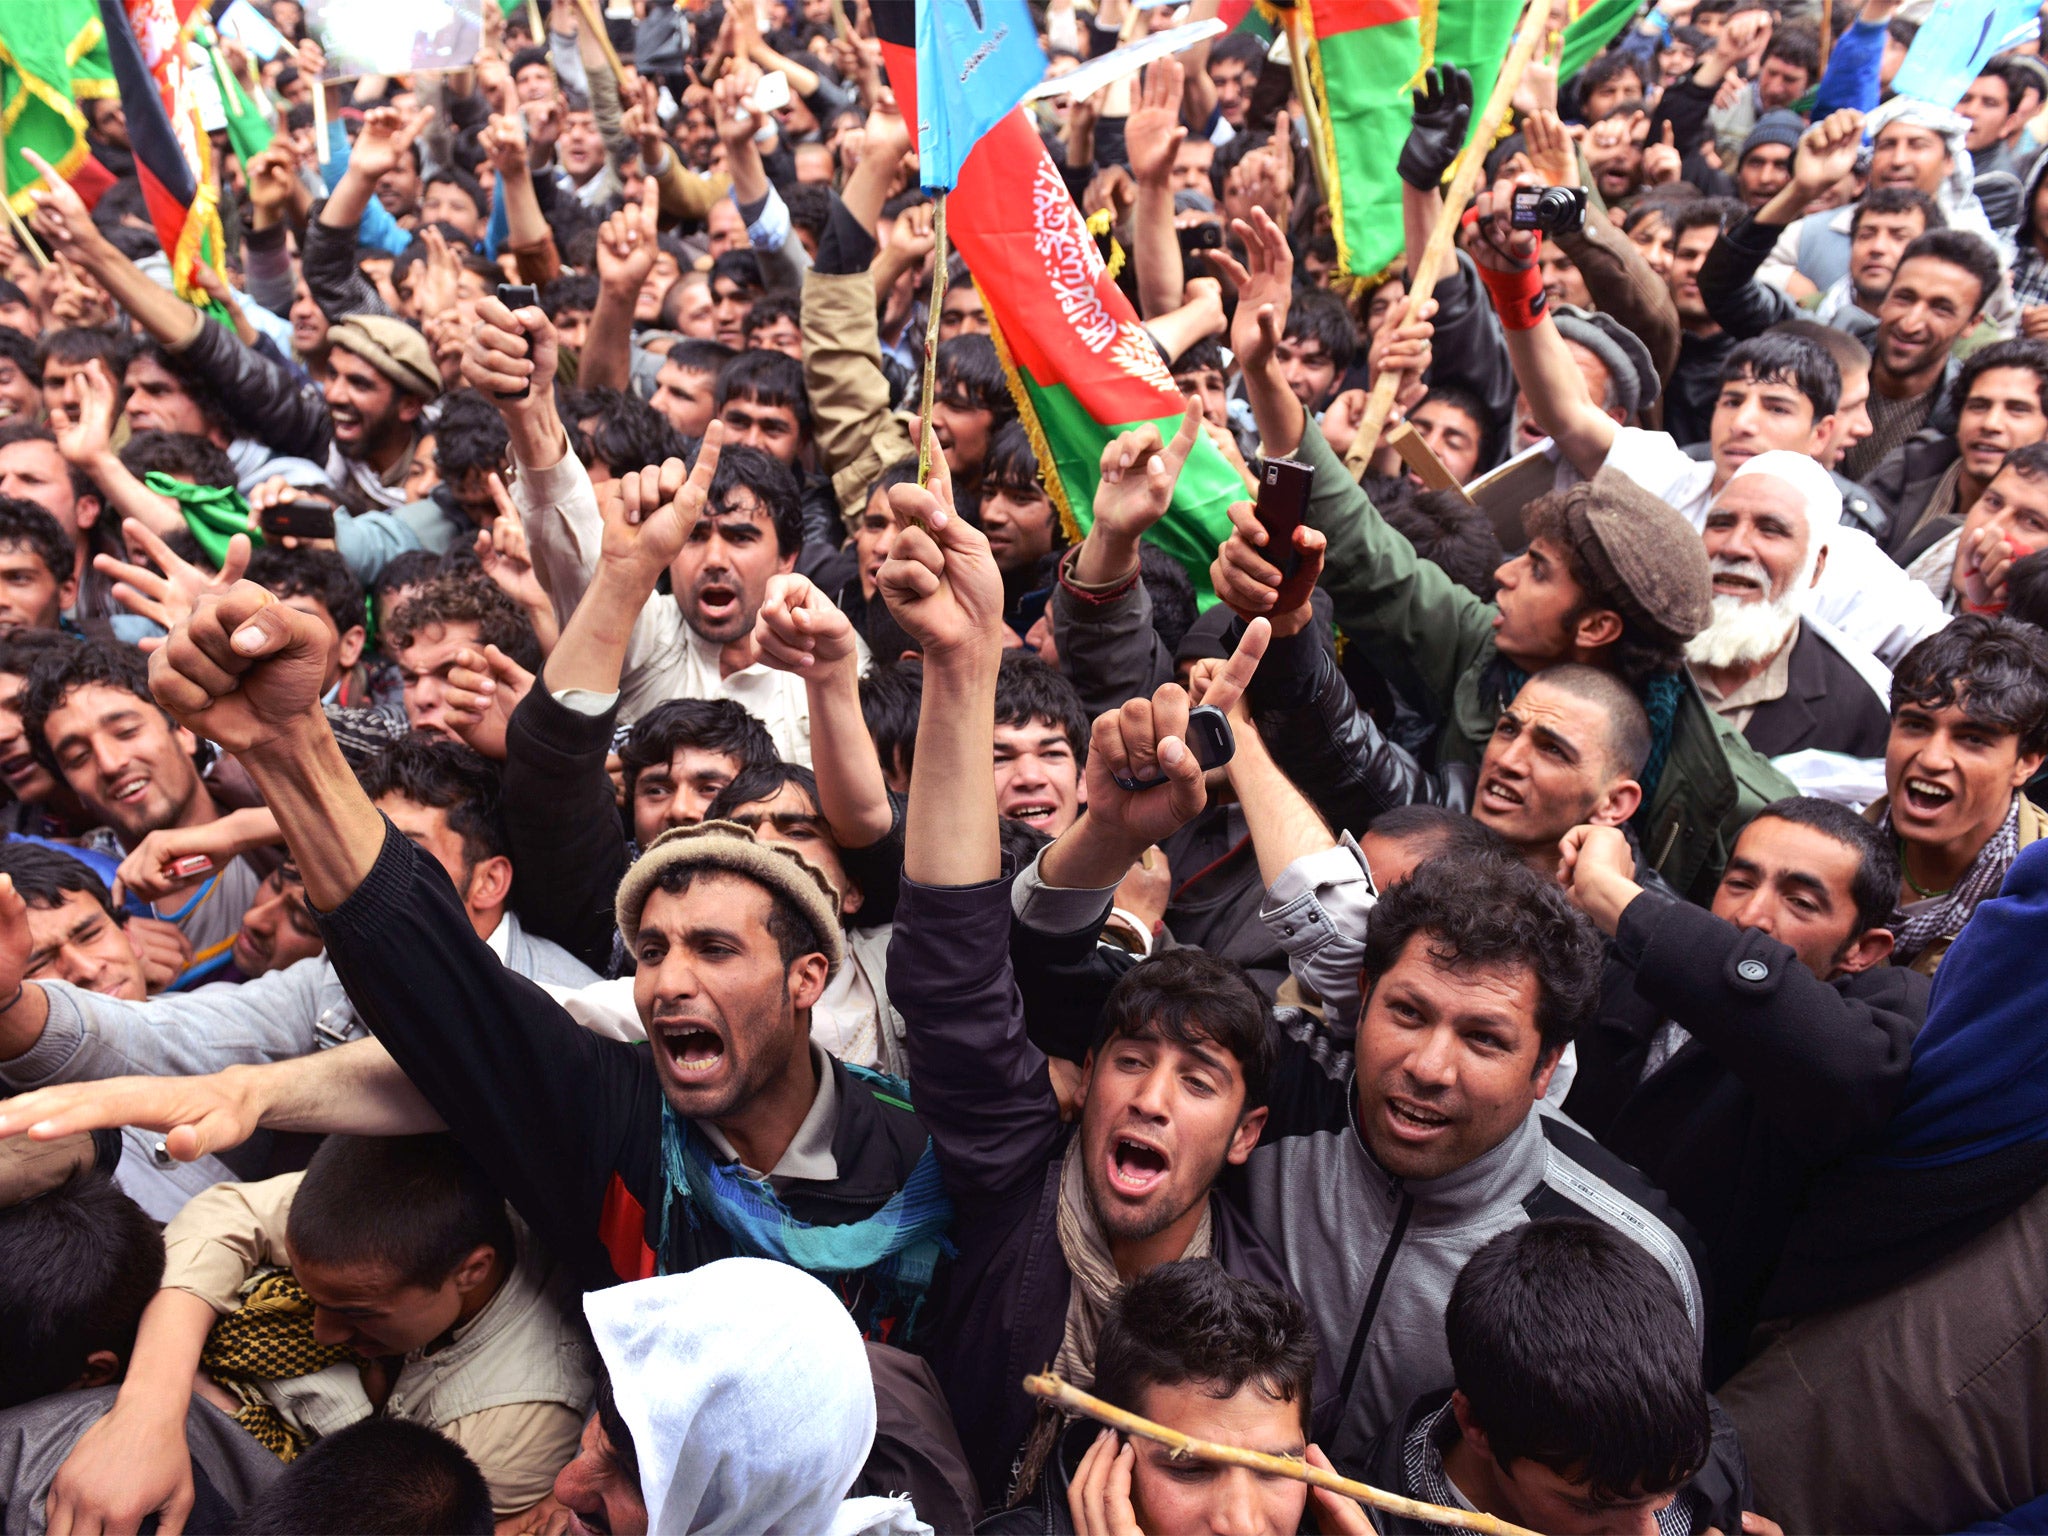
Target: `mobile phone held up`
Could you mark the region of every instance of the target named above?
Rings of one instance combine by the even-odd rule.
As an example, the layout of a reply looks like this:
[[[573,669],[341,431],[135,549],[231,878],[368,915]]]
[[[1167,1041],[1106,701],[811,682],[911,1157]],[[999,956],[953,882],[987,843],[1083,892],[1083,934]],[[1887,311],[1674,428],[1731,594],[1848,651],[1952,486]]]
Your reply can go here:
[[[329,500],[309,496],[302,492],[294,499],[265,508],[259,515],[259,525],[267,538],[298,538],[312,540],[334,540],[336,532],[336,506]]]
[[[1219,709],[1206,705],[1191,709],[1184,738],[1198,765],[1205,771],[1225,766],[1233,759],[1235,748],[1234,735],[1227,716]],[[1157,773],[1142,779],[1123,773],[1116,773],[1111,776],[1122,789],[1135,792],[1159,786],[1168,782],[1166,775]]]
[[[1285,458],[1271,458],[1264,460],[1254,512],[1257,520],[1268,536],[1264,557],[1281,571],[1283,580],[1293,577],[1299,565],[1299,554],[1293,538],[1303,522],[1314,475],[1310,465]]]
[[[529,284],[498,284],[495,297],[509,310],[515,312],[523,308],[537,306],[539,301],[536,286]],[[522,385],[517,391],[497,392],[500,399],[522,399],[530,395],[530,385]]]

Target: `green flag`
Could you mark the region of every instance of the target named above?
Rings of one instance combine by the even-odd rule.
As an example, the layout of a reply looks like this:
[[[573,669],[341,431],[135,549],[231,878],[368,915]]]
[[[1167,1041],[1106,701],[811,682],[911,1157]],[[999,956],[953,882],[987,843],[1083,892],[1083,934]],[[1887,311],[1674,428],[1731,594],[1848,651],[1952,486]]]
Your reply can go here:
[[[5,192],[13,209],[24,218],[34,211],[29,192],[41,184],[40,174],[20,154],[31,148],[67,177],[87,159],[86,120],[74,97],[115,95],[100,17],[92,0],[12,0],[0,25],[0,128],[5,138]]]
[[[268,147],[273,137],[272,127],[246,93],[241,83],[213,43],[207,43],[205,48],[219,92],[231,147],[245,169],[252,157]]]

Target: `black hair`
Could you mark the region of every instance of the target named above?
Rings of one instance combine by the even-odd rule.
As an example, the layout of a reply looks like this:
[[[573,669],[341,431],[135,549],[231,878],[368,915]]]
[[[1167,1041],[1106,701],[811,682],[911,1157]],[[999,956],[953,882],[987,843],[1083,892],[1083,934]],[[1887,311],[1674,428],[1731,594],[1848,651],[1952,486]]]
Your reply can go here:
[[[539,672],[544,659],[529,615],[491,579],[475,572],[457,572],[436,576],[386,618],[384,641],[394,654],[410,646],[419,633],[430,626],[471,621],[478,626],[477,648],[493,645],[528,672]]]
[[[1850,231],[1852,241],[1863,218],[1870,214],[1898,214],[1917,209],[1923,214],[1924,232],[1949,228],[1946,216],[1937,201],[1915,187],[1881,186],[1872,188],[1858,202],[1851,218]]]
[[[477,1246],[493,1248],[509,1267],[517,1254],[503,1197],[482,1170],[446,1132],[406,1136],[331,1135],[315,1150],[291,1203],[285,1236],[295,1262],[335,1268],[375,1267],[390,1272],[400,1285],[438,1289]]]
[[[1651,82],[1645,79],[1645,68],[1634,56],[1617,51],[1609,51],[1595,57],[1581,70],[1576,79],[1577,99],[1581,102],[1614,79],[1625,73],[1634,76],[1638,83],[1638,88],[1634,95],[1640,97],[1645,86]]]
[[[2017,337],[1996,342],[1975,351],[1962,363],[1948,397],[1948,409],[1953,414],[1959,414],[1971,391],[1984,373],[1993,369],[2021,369],[2034,373],[2038,400],[2044,410],[2048,410],[2048,342],[2026,337]]]
[[[38,377],[51,360],[76,368],[94,359],[101,360],[106,366],[118,391],[123,388],[126,364],[133,350],[133,342],[124,334],[88,327],[68,327],[44,332],[35,343]]]
[[[500,766],[458,741],[411,732],[381,750],[357,771],[362,790],[372,800],[392,796],[445,812],[449,827],[461,837],[465,859],[470,867],[488,858],[511,854],[512,846],[503,816]]]
[[[204,374],[184,365],[160,343],[151,338],[140,341],[129,355],[121,384],[126,389],[125,375],[139,360],[151,362],[176,382],[180,390],[189,397],[206,422],[224,429],[234,419],[211,379]]]
[[[0,674],[15,676],[25,681],[37,663],[48,657],[69,653],[76,643],[75,637],[57,631],[18,629],[0,632]]]
[[[284,548],[267,544],[253,551],[246,576],[280,598],[303,596],[312,598],[327,612],[339,632],[345,635],[351,628],[367,627],[364,592],[340,553],[329,550]]]
[[[1267,56],[1268,44],[1253,34],[1241,31],[1227,34],[1216,39],[1207,57],[1211,63],[1228,60],[1243,63],[1255,76],[1262,67]]]
[[[496,1524],[488,1483],[463,1448],[423,1423],[376,1414],[317,1440],[251,1499],[231,1528],[235,1536],[406,1536],[422,1532],[448,1533],[452,1536],[491,1536]]]
[[[530,66],[537,65],[548,67],[552,75],[553,69],[548,50],[545,46],[536,45],[521,49],[514,53],[509,64],[509,72],[515,80],[521,70]]]
[[[1919,30],[1919,23],[1902,17],[1894,17],[1887,25],[1888,40],[1899,44],[1903,48],[1910,48]]]
[[[2022,557],[2009,568],[2006,580],[2007,616],[2048,632],[2048,548]]]
[[[1974,304],[1979,311],[1993,296],[2001,280],[2002,270],[1999,258],[1990,245],[1978,235],[1966,230],[1945,228],[1929,230],[1911,242],[1901,254],[1894,276],[1909,261],[1920,258],[1940,261],[1967,272],[1978,284],[1978,294]]]
[[[742,323],[743,336],[750,335],[758,329],[772,325],[778,319],[787,319],[801,326],[801,304],[797,295],[787,290],[775,290],[766,293],[754,301]]]
[[[802,362],[779,350],[754,348],[737,353],[720,369],[714,386],[713,410],[722,414],[729,399],[737,396],[764,406],[787,408],[793,413],[801,440],[809,441],[814,426]],[[756,310],[768,299],[756,302]]]
[[[714,340],[690,337],[677,341],[665,355],[664,364],[676,366],[683,371],[717,376],[727,363],[741,355],[732,348]]]
[[[829,184],[798,182],[783,189],[782,194],[793,229],[809,231],[816,239],[821,239],[829,221],[833,195]]]
[[[1153,629],[1168,654],[1175,652],[1198,615],[1198,605],[1192,582],[1180,561],[1156,545],[1142,542],[1139,547],[1140,578],[1151,603]],[[1064,540],[1064,527],[1057,525],[1060,538]]]
[[[1312,340],[1320,342],[1339,380],[1350,367],[1357,353],[1357,332],[1343,299],[1328,289],[1307,289],[1294,295],[1283,335],[1289,340]]]
[[[547,285],[540,295],[541,307],[551,322],[561,314],[570,311],[594,311],[601,287],[594,274],[572,272],[561,275]]]
[[[385,564],[376,577],[372,589],[374,595],[381,605],[390,594],[408,586],[422,586],[433,580],[441,571],[442,557],[423,548],[403,551]]]
[[[422,197],[427,189],[437,184],[451,185],[468,197],[481,219],[489,213],[489,200],[475,176],[457,166],[447,165],[436,170],[425,178],[422,184]],[[415,143],[411,148],[417,153],[419,146]]]
[[[1836,412],[1841,392],[1841,373],[1829,351],[1806,337],[1771,330],[1739,343],[1728,355],[1720,371],[1721,384],[1752,381],[1791,384],[1810,401],[1815,424]]]
[[[793,784],[804,793],[820,816],[822,826],[822,805],[813,769],[800,764],[778,760],[771,763],[747,763],[707,807],[704,820],[732,820],[733,813],[748,805],[773,799],[787,786]]]
[[[131,218],[146,224],[153,223],[139,178],[131,175],[119,178],[96,200],[91,211],[92,220],[102,233],[109,235]]]
[[[435,439],[435,462],[442,481],[452,486],[469,470],[504,473],[509,461],[509,433],[498,410],[481,392],[466,387],[443,395],[431,429]]]
[[[1492,1238],[1468,1260],[1453,1287],[1444,1317],[1454,1382],[1501,1469],[1525,1458],[1589,1487],[1597,1498],[1626,1499],[1676,1490],[1705,1463],[1713,1436],[1694,1327],[1673,1276],[1640,1245],[1599,1221],[1551,1218],[1521,1224]]]
[[[922,662],[878,658],[876,663],[860,681],[860,695],[863,718],[883,767],[908,777],[914,761],[916,737],[921,714]]]
[[[1838,327],[1805,318],[1795,318],[1775,322],[1766,333],[1802,338],[1817,345],[1833,359],[1839,374],[1845,379],[1853,372],[1868,372],[1872,362],[1871,353],[1864,343]]]
[[[1490,519],[1457,490],[1419,492],[1385,501],[1373,498],[1385,521],[1408,538],[1419,556],[1438,565],[1451,580],[1490,603],[1497,587],[1495,573],[1505,558]],[[1490,418],[1483,413],[1478,420],[1484,423]]]
[[[1041,480],[1039,462],[1028,432],[1021,422],[1014,419],[1001,424],[991,436],[986,452],[983,474],[984,497],[992,490],[1005,489],[1051,500]],[[1067,542],[1056,512],[1053,517],[1054,543],[1057,547]]]
[[[2036,80],[2027,69],[2014,63],[2010,55],[2001,55],[1989,58],[1977,72],[1976,78],[1992,77],[2000,80],[2006,87],[2008,94],[2007,115],[2018,106],[2025,91]]]
[[[1365,976],[1375,982],[1393,967],[1411,938],[1421,936],[1433,961],[1449,967],[1505,966],[1527,968],[1539,986],[1535,1022],[1541,1037],[1541,1056],[1551,1060],[1596,1014],[1604,945],[1597,932],[1555,881],[1539,875],[1512,854],[1428,858],[1409,879],[1383,894],[1368,926],[1363,964]]]
[[[67,893],[82,893],[92,897],[110,919],[120,921],[107,886],[93,868],[71,854],[49,846],[24,840],[0,843],[0,873],[10,876],[15,891],[29,908],[47,911],[63,905]]]
[[[1089,720],[1075,687],[1062,673],[1033,653],[1014,650],[1003,655],[997,679],[994,721],[998,725],[1021,727],[1038,720],[1047,720],[1062,731],[1071,746],[1077,765],[1085,764],[1089,737]]]
[[[1600,709],[1607,725],[1606,749],[1612,766],[1631,779],[1643,771],[1653,743],[1647,712],[1638,695],[1615,674],[1586,664],[1567,662],[1547,666],[1528,680],[1546,684]]]
[[[717,281],[723,278],[737,285],[742,292],[750,292],[756,296],[766,292],[767,286],[757,253],[750,248],[725,251],[715,258],[706,276],[707,283],[715,298]]]
[[[629,799],[643,770],[668,763],[683,746],[731,757],[743,768],[772,766],[780,761],[772,739],[761,721],[732,699],[668,699],[640,717],[618,749]]]
[[[804,538],[801,490],[794,471],[766,451],[739,443],[722,448],[707,496],[707,511],[712,512],[725,508],[733,490],[743,488],[752,492],[772,520],[779,554],[786,559],[801,550]],[[794,363],[785,354],[775,353],[782,361]]]
[[[57,1190],[0,1210],[0,1410],[63,1391],[86,1371],[89,1355],[109,1350],[125,1362],[132,1351],[142,1312],[159,1287],[164,1267],[164,1245],[157,1227],[105,1172],[79,1173]]]
[[[1227,376],[1228,369],[1224,360],[1220,343],[1213,337],[1203,337],[1192,344],[1169,363],[1169,372],[1176,380],[1185,375],[1211,370]]]
[[[61,780],[65,777],[45,736],[46,720],[74,690],[89,686],[103,686],[129,693],[155,710],[159,708],[149,687],[147,659],[133,647],[108,640],[87,639],[52,651],[37,661],[27,676],[19,707],[25,736],[37,761]]]
[[[1871,929],[1887,927],[1902,883],[1899,856],[1895,841],[1875,824],[1836,802],[1809,796],[1793,796],[1768,803],[1751,822],[1771,818],[1812,829],[1858,853],[1858,864],[1849,888],[1857,917],[1852,939]]]
[[[0,325],[0,359],[11,363],[28,379],[40,386],[40,370],[37,364],[35,342],[33,338],[10,326]],[[0,292],[0,304],[15,302],[26,302],[25,298],[11,299]],[[3,284],[11,288],[13,284]]]
[[[1118,978],[1104,1003],[1093,1048],[1098,1057],[1114,1038],[1163,1041],[1187,1047],[1206,1041],[1220,1046],[1238,1061],[1246,1088],[1240,1116],[1266,1104],[1276,1051],[1271,1013],[1264,998],[1237,963],[1194,947],[1178,947],[1140,962]]]
[[[1373,817],[1365,829],[1375,835],[1404,843],[1418,843],[1427,846],[1426,859],[1444,855],[1460,858],[1482,855],[1515,856],[1512,848],[1500,834],[1465,813],[1423,801],[1389,808]]]
[[[1430,384],[1426,395],[1416,408],[1440,401],[1468,416],[1474,424],[1478,435],[1478,468],[1483,470],[1491,466],[1499,456],[1500,448],[1499,441],[1503,426],[1482,396],[1469,386],[1456,380]]]
[[[1822,72],[1818,34],[1810,28],[1795,25],[1775,29],[1762,55],[1763,62],[1775,59],[1806,72],[1809,87],[1817,82]]]
[[[966,398],[971,408],[991,411],[994,418],[992,429],[1017,416],[1001,361],[990,338],[981,334],[961,334],[940,343],[936,356],[936,389],[940,395],[957,394]]]
[[[1891,712],[1895,725],[1900,711],[1909,705],[1932,711],[1957,706],[1969,721],[1998,732],[2018,735],[2021,754],[2048,753],[2048,635],[2028,624],[2001,616],[1963,613],[1939,631],[1921,640],[1902,658],[1892,676]]]
[[[690,457],[688,442],[667,420],[637,396],[621,395],[602,406],[584,441],[589,453],[581,455],[608,468],[615,477],[662,463],[669,457]]]
[[[124,467],[139,479],[153,470],[197,485],[228,489],[236,487],[239,479],[225,452],[204,436],[151,429],[134,433],[118,455]]]
[[[1731,217],[1739,217],[1743,206],[1733,198],[1717,197],[1702,197],[1685,202],[1668,215],[1672,228],[1673,242],[1692,229],[1710,227],[1720,230],[1726,227]]]
[[[77,553],[72,540],[53,515],[40,505],[18,497],[0,495],[0,549],[25,548],[37,556],[60,587],[73,577]]]
[[[1280,1288],[1232,1275],[1211,1259],[1181,1259],[1154,1267],[1125,1286],[1104,1318],[1096,1351],[1094,1394],[1115,1406],[1143,1413],[1148,1388],[1194,1386],[1218,1400],[1234,1396],[1249,1384],[1272,1401],[1296,1406],[1305,1435],[1312,1415],[1317,1339],[1302,1303]]]

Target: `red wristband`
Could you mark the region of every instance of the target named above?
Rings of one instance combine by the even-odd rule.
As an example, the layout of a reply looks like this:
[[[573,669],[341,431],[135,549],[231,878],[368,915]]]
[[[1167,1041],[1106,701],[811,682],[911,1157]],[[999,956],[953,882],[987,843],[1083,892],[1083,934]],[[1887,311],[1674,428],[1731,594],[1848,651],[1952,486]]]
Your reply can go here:
[[[1534,266],[1514,271],[1502,271],[1479,264],[1477,270],[1490,295],[1501,322],[1508,331],[1532,330],[1547,314],[1547,299],[1539,271]]]

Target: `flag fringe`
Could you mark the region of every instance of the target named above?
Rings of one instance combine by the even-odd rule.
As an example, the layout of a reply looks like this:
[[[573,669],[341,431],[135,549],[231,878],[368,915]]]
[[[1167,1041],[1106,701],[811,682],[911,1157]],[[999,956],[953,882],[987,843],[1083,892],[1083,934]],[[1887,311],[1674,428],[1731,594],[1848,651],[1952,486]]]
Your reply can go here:
[[[88,125],[70,95],[58,92],[51,84],[25,71],[4,38],[0,38],[0,65],[11,71],[20,82],[20,89],[0,113],[0,142],[9,139],[32,100],[40,102],[58,115],[76,134],[72,148],[52,164],[59,175],[67,178],[83,164],[89,153],[83,138]],[[34,213],[33,184],[23,188],[8,198],[9,208],[25,219]],[[0,190],[4,190],[5,168],[0,166]]]
[[[1418,15],[1419,59],[1417,69],[1403,88],[1409,91],[1420,89],[1426,72],[1434,63],[1438,18],[1439,0],[1420,0]]]
[[[1059,516],[1070,543],[1079,543],[1085,536],[1073,513],[1070,499],[1049,442],[1028,390],[987,297],[976,279],[976,288],[990,325],[990,336],[1005,374],[1006,382],[1039,466],[1039,478]]]
[[[1303,103],[1304,112],[1312,116],[1321,135],[1321,142],[1330,148],[1331,160],[1324,190],[1331,217],[1331,230],[1337,249],[1337,271],[1349,273],[1351,265],[1351,253],[1345,230],[1342,179],[1335,161],[1337,139],[1333,120],[1328,107],[1329,93],[1311,5],[1305,1],[1296,12],[1299,24],[1290,31],[1290,46],[1298,46],[1302,52],[1314,100]],[[1260,0],[1260,11],[1266,11],[1265,0]]]

